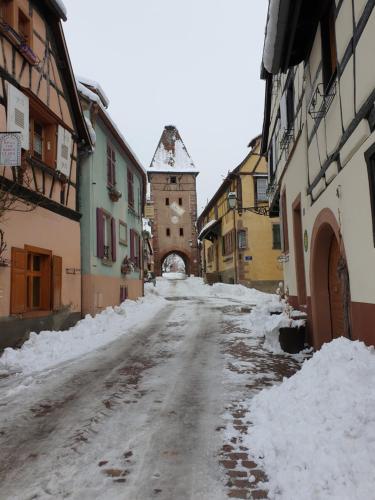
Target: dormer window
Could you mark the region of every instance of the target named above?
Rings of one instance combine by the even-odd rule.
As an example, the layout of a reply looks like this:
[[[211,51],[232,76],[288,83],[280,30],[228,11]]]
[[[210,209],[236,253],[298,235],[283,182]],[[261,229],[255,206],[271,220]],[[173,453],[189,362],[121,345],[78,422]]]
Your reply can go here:
[[[177,182],[177,177],[175,176],[171,176],[170,179],[170,183],[172,184],[176,184]]]

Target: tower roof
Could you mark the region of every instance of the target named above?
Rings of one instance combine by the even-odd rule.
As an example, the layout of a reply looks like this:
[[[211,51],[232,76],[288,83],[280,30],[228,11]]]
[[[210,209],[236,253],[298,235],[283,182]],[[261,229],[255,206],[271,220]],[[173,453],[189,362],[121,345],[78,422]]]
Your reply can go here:
[[[192,160],[185,146],[177,129],[174,125],[167,125],[164,129],[150,165],[149,171],[158,172],[192,173],[197,174],[199,173]]]

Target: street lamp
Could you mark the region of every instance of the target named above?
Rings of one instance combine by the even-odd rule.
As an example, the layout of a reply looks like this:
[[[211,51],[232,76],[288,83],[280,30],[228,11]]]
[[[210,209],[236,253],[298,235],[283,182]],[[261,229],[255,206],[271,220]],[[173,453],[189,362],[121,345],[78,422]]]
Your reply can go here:
[[[227,196],[228,207],[230,211],[231,210],[235,209],[237,205],[237,193],[235,192],[229,192]]]

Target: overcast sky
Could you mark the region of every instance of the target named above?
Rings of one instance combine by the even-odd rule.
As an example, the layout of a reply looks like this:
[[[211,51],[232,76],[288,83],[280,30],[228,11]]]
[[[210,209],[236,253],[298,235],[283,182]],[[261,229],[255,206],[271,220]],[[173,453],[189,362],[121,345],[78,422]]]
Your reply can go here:
[[[149,166],[164,126],[168,124],[176,125],[195,164],[200,171],[198,178],[198,214],[217,189],[226,173],[236,167],[246,155],[248,142],[261,132],[263,116],[264,84],[259,78],[267,5],[267,0],[106,0],[64,0],[68,13],[68,21],[63,25],[75,73],[98,81],[111,101],[108,111],[145,167]]]

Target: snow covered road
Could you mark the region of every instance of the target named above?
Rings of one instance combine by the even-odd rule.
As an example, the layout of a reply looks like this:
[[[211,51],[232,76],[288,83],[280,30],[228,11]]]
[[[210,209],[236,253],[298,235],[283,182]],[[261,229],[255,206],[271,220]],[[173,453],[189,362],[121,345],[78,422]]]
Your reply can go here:
[[[0,499],[25,499],[49,498],[98,499],[216,499],[227,498],[223,471],[219,464],[218,451],[222,445],[221,416],[229,399],[223,388],[225,358],[220,349],[220,335],[224,312],[229,305],[238,304],[234,298],[198,296],[187,282],[171,282],[163,285],[167,300],[157,314],[127,334],[93,352],[38,373],[8,377],[0,381],[0,406],[1,410],[0,437],[1,456],[0,469]]]

